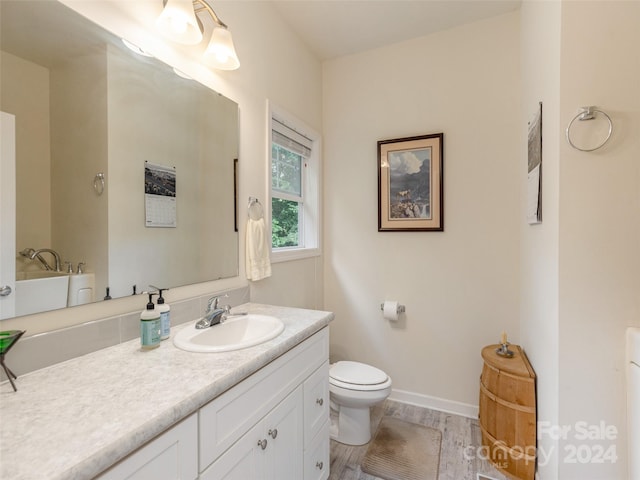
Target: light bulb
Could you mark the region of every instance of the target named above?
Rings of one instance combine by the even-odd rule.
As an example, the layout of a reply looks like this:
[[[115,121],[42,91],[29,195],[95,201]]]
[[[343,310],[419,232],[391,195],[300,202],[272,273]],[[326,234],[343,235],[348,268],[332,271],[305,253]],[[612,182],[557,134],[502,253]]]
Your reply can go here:
[[[186,32],[187,28],[187,22],[185,18],[181,16],[176,16],[172,17],[170,22],[171,28],[175,33],[179,34],[183,34]]]
[[[216,53],[216,58],[219,62],[224,63],[228,61],[229,55],[225,52],[224,52],[221,51]]]
[[[168,38],[179,43],[186,44],[198,44],[202,39],[202,33],[191,0],[167,0],[166,4],[162,12],[156,21],[156,24],[160,31]]]
[[[227,70],[236,70],[239,66],[239,61],[233,43],[231,34],[226,28],[220,27],[216,27],[213,31],[209,44],[204,53],[205,58],[210,59],[211,65],[218,69]]]

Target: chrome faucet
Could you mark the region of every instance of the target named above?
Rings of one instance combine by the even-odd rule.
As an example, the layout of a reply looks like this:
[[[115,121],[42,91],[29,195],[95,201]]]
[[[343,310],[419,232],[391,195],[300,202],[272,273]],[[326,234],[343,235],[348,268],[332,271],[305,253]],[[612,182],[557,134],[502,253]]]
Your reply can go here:
[[[18,253],[22,256],[31,259],[33,259],[32,254],[36,251],[32,248],[26,248],[21,251]],[[41,255],[38,254],[34,256],[36,257],[44,268],[48,271],[52,270],[48,263],[46,261]]]
[[[39,249],[32,252],[31,253],[28,258],[32,259],[37,258],[44,265],[46,270],[54,270],[57,272],[61,272],[61,258],[59,254],[55,251],[51,249]],[[55,263],[55,269],[53,268],[42,258],[41,253],[50,253],[54,257]]]
[[[228,294],[216,296],[209,299],[206,313],[195,325],[195,329],[205,329],[222,323],[229,317],[241,316],[249,314],[246,312],[231,313],[231,305],[225,305],[219,308],[218,304],[220,298],[228,298]]]
[[[200,329],[208,328],[215,325],[222,323],[226,317],[225,315],[230,312],[230,306],[228,305],[221,308],[218,307],[219,299],[228,297],[228,293],[224,295],[211,297],[208,302],[207,309],[204,316],[196,323],[195,328]]]

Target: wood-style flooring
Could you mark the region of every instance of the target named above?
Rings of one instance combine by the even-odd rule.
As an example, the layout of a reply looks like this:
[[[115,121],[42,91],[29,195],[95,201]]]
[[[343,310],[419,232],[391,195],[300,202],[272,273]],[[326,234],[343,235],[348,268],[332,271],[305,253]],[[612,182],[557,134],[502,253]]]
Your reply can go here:
[[[388,400],[371,409],[371,431],[375,432],[383,415],[393,416],[404,420],[438,429],[442,432],[442,442],[438,480],[477,480],[478,473],[497,480],[508,480],[505,476],[496,470],[482,455],[479,423],[478,420]],[[329,480],[380,480],[380,479],[362,472],[360,466],[365,455],[368,445],[355,447],[342,444],[331,440],[331,464]],[[336,414],[332,411],[332,420],[336,420]]]

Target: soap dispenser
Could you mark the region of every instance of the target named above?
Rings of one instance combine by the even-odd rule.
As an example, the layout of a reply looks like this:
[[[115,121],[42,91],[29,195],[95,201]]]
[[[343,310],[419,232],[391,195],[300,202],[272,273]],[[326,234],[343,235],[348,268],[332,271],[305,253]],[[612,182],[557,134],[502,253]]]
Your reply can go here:
[[[160,345],[161,337],[161,327],[160,312],[155,308],[152,297],[157,293],[149,293],[149,301],[146,306],[146,309],[142,311],[140,316],[141,340],[141,348],[144,350],[149,350],[157,347]]]
[[[166,304],[161,292],[168,290],[167,287],[163,289],[151,286],[159,291],[159,296],[157,300],[157,310],[159,311],[161,320],[161,340],[169,339],[170,335],[170,306]]]

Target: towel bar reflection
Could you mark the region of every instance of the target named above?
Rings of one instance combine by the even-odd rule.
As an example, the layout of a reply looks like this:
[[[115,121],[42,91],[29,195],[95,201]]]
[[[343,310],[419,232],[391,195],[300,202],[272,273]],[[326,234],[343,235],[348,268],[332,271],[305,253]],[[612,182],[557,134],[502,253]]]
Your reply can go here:
[[[566,134],[566,138],[570,146],[577,150],[585,152],[591,152],[596,150],[605,145],[612,135],[613,127],[612,121],[609,115],[608,115],[603,111],[598,109],[594,106],[589,106],[585,107],[581,107],[578,113],[572,118],[567,127],[565,132]],[[592,148],[582,148],[578,146],[572,141],[570,133],[571,132],[571,128],[575,120],[584,121],[592,120],[596,118],[597,114],[601,114],[607,119],[609,127],[606,138],[598,145]]]
[[[104,173],[100,172],[95,175],[93,185],[94,189],[96,192],[99,197],[103,194],[105,186],[105,177]]]

